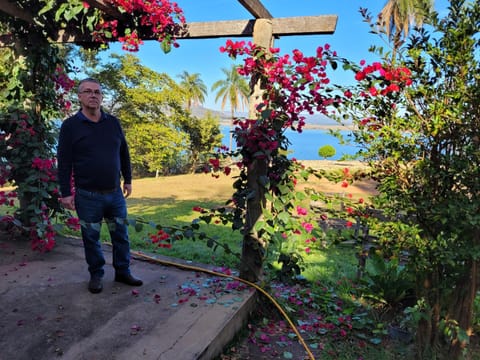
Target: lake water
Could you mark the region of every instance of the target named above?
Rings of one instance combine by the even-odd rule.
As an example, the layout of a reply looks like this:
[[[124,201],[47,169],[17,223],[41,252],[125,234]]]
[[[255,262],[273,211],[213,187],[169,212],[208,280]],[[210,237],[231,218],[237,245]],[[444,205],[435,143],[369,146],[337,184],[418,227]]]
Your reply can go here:
[[[336,150],[336,155],[328,159],[331,160],[338,160],[344,155],[352,155],[356,153],[358,149],[355,146],[351,145],[340,144],[337,138],[330,134],[328,130],[320,129],[305,129],[302,133],[295,132],[291,130],[287,130],[286,134],[291,144],[288,150],[294,151],[287,157],[302,160],[322,160],[318,154],[319,148],[325,145],[332,145]],[[222,125],[221,128],[223,136],[223,144],[229,147],[229,133],[230,127],[227,125]],[[349,132],[347,131],[340,131],[345,137]]]

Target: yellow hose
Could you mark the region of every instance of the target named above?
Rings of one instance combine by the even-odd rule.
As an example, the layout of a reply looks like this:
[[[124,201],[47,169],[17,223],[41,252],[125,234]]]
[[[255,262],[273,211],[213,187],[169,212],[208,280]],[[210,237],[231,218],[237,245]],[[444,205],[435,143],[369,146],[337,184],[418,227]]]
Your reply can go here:
[[[181,268],[196,271],[202,272],[216,276],[234,279],[252,287],[259,291],[269,299],[279,311],[286,320],[294,332],[297,336],[300,342],[309,356],[311,360],[315,360],[315,358],[311,351],[293,322],[286,313],[283,309],[274,298],[263,289],[254,283],[248,281],[234,276],[221,273],[191,265],[180,264],[166,260],[162,260],[139,252],[132,251],[132,255],[142,258],[149,261],[162,264]]]

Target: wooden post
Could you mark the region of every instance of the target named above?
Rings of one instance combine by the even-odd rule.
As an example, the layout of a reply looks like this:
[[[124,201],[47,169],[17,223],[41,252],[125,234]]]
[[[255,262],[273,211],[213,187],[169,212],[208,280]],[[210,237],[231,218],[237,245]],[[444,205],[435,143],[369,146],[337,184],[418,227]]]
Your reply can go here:
[[[257,159],[249,166],[247,173],[247,185],[253,194],[252,198],[247,200],[247,206],[245,224],[245,234],[243,239],[242,252],[242,256],[240,268],[240,277],[251,282],[256,282],[262,278],[263,263],[266,243],[262,242],[257,232],[254,228],[258,220],[261,219],[262,213],[266,203],[265,192],[265,187],[259,180],[266,177],[268,165],[267,159]],[[255,24],[253,35],[254,43],[268,50],[273,46],[272,20],[268,19],[258,19]],[[262,90],[259,82],[253,85],[252,94],[249,100],[249,118],[253,119],[257,117],[256,105],[262,100]]]

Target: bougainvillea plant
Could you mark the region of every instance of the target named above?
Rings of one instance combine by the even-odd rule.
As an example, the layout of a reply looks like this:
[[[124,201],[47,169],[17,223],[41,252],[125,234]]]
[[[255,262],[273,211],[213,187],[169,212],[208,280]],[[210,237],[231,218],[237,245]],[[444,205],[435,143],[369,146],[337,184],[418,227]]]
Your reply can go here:
[[[76,223],[71,214],[61,208],[58,202],[58,191],[56,183],[56,163],[53,152],[53,148],[55,144],[55,131],[53,122],[44,121],[43,116],[50,114],[63,114],[71,107],[67,95],[73,86],[73,82],[66,75],[61,64],[56,64],[53,75],[48,75],[43,88],[44,94],[50,93],[54,100],[55,106],[43,108],[39,106],[25,110],[19,110],[13,98],[9,107],[2,108],[1,116],[0,149],[3,156],[0,166],[0,183],[2,187],[6,184],[15,186],[13,190],[0,192],[0,204],[12,209],[1,219],[5,222],[11,222],[21,228],[30,238],[33,249],[43,251],[51,250],[55,243],[56,230],[52,221],[53,217],[60,216],[61,221],[66,221],[71,226]],[[20,63],[9,69],[14,72],[24,65]],[[22,86],[12,78],[9,83],[18,86]],[[22,87],[19,92],[29,90]],[[45,77],[38,72],[34,75]]]
[[[250,119],[235,119],[233,134],[236,144],[236,150],[220,149],[210,161],[206,170],[216,176],[222,172],[228,175],[231,170],[229,166],[225,166],[225,158],[239,159],[235,165],[239,168],[240,174],[234,184],[235,192],[229,205],[233,207],[233,211],[203,211],[199,219],[209,222],[215,217],[231,222],[234,230],[247,231],[245,222],[248,200],[257,195],[248,180],[249,175],[260,162],[266,163],[266,173],[255,180],[264,188],[265,199],[262,217],[254,225],[266,250],[265,258],[270,257],[268,264],[274,261],[280,263],[282,268],[279,273],[283,280],[294,275],[299,275],[302,269],[302,257],[310,252],[312,248],[322,246],[325,235],[318,220],[318,215],[311,210],[309,201],[318,199],[324,195],[312,192],[309,194],[295,187],[299,181],[306,181],[311,174],[323,178],[328,174],[306,168],[294,159],[288,159],[289,140],[285,133],[288,128],[301,133],[306,123],[306,115],[318,112],[328,115],[328,108],[338,99],[327,91],[330,82],[326,72],[328,67],[336,68],[336,53],[327,45],[318,48],[314,56],[305,56],[300,50],[295,50],[292,55],[280,55],[278,49],[267,50],[251,43],[228,41],[221,49],[233,58],[243,57],[243,65],[238,67],[239,74],[259,82],[263,92],[262,102],[256,105],[257,117]],[[332,181],[343,181],[346,187],[356,177],[347,170],[339,174],[329,174]],[[353,218],[352,214],[344,213],[344,217]],[[323,219],[327,220],[328,216],[324,215]]]
[[[176,39],[185,29],[185,19],[182,9],[174,2],[167,0],[144,0],[140,1],[120,0],[107,0],[104,7],[99,6],[98,2],[86,0],[72,0],[60,2],[49,0],[42,0],[43,8],[38,12],[41,19],[48,19],[48,15],[54,14],[55,20],[62,27],[68,29],[74,21],[78,28],[82,29],[93,37],[94,43],[98,46],[108,46],[108,42],[115,41],[121,41],[123,50],[137,52],[144,38],[158,39],[164,52],[170,52],[171,46],[178,47]]]

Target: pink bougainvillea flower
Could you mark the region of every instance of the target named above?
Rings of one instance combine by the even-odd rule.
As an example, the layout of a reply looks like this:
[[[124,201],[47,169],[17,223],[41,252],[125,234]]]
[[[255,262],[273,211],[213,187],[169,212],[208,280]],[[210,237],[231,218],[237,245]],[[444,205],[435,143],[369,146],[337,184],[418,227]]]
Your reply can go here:
[[[297,206],[297,214],[301,216],[307,215],[307,209],[300,207],[302,206]]]
[[[306,233],[311,233],[313,229],[313,225],[310,223],[306,222],[302,222],[302,226],[305,230],[306,231],[308,232]]]

